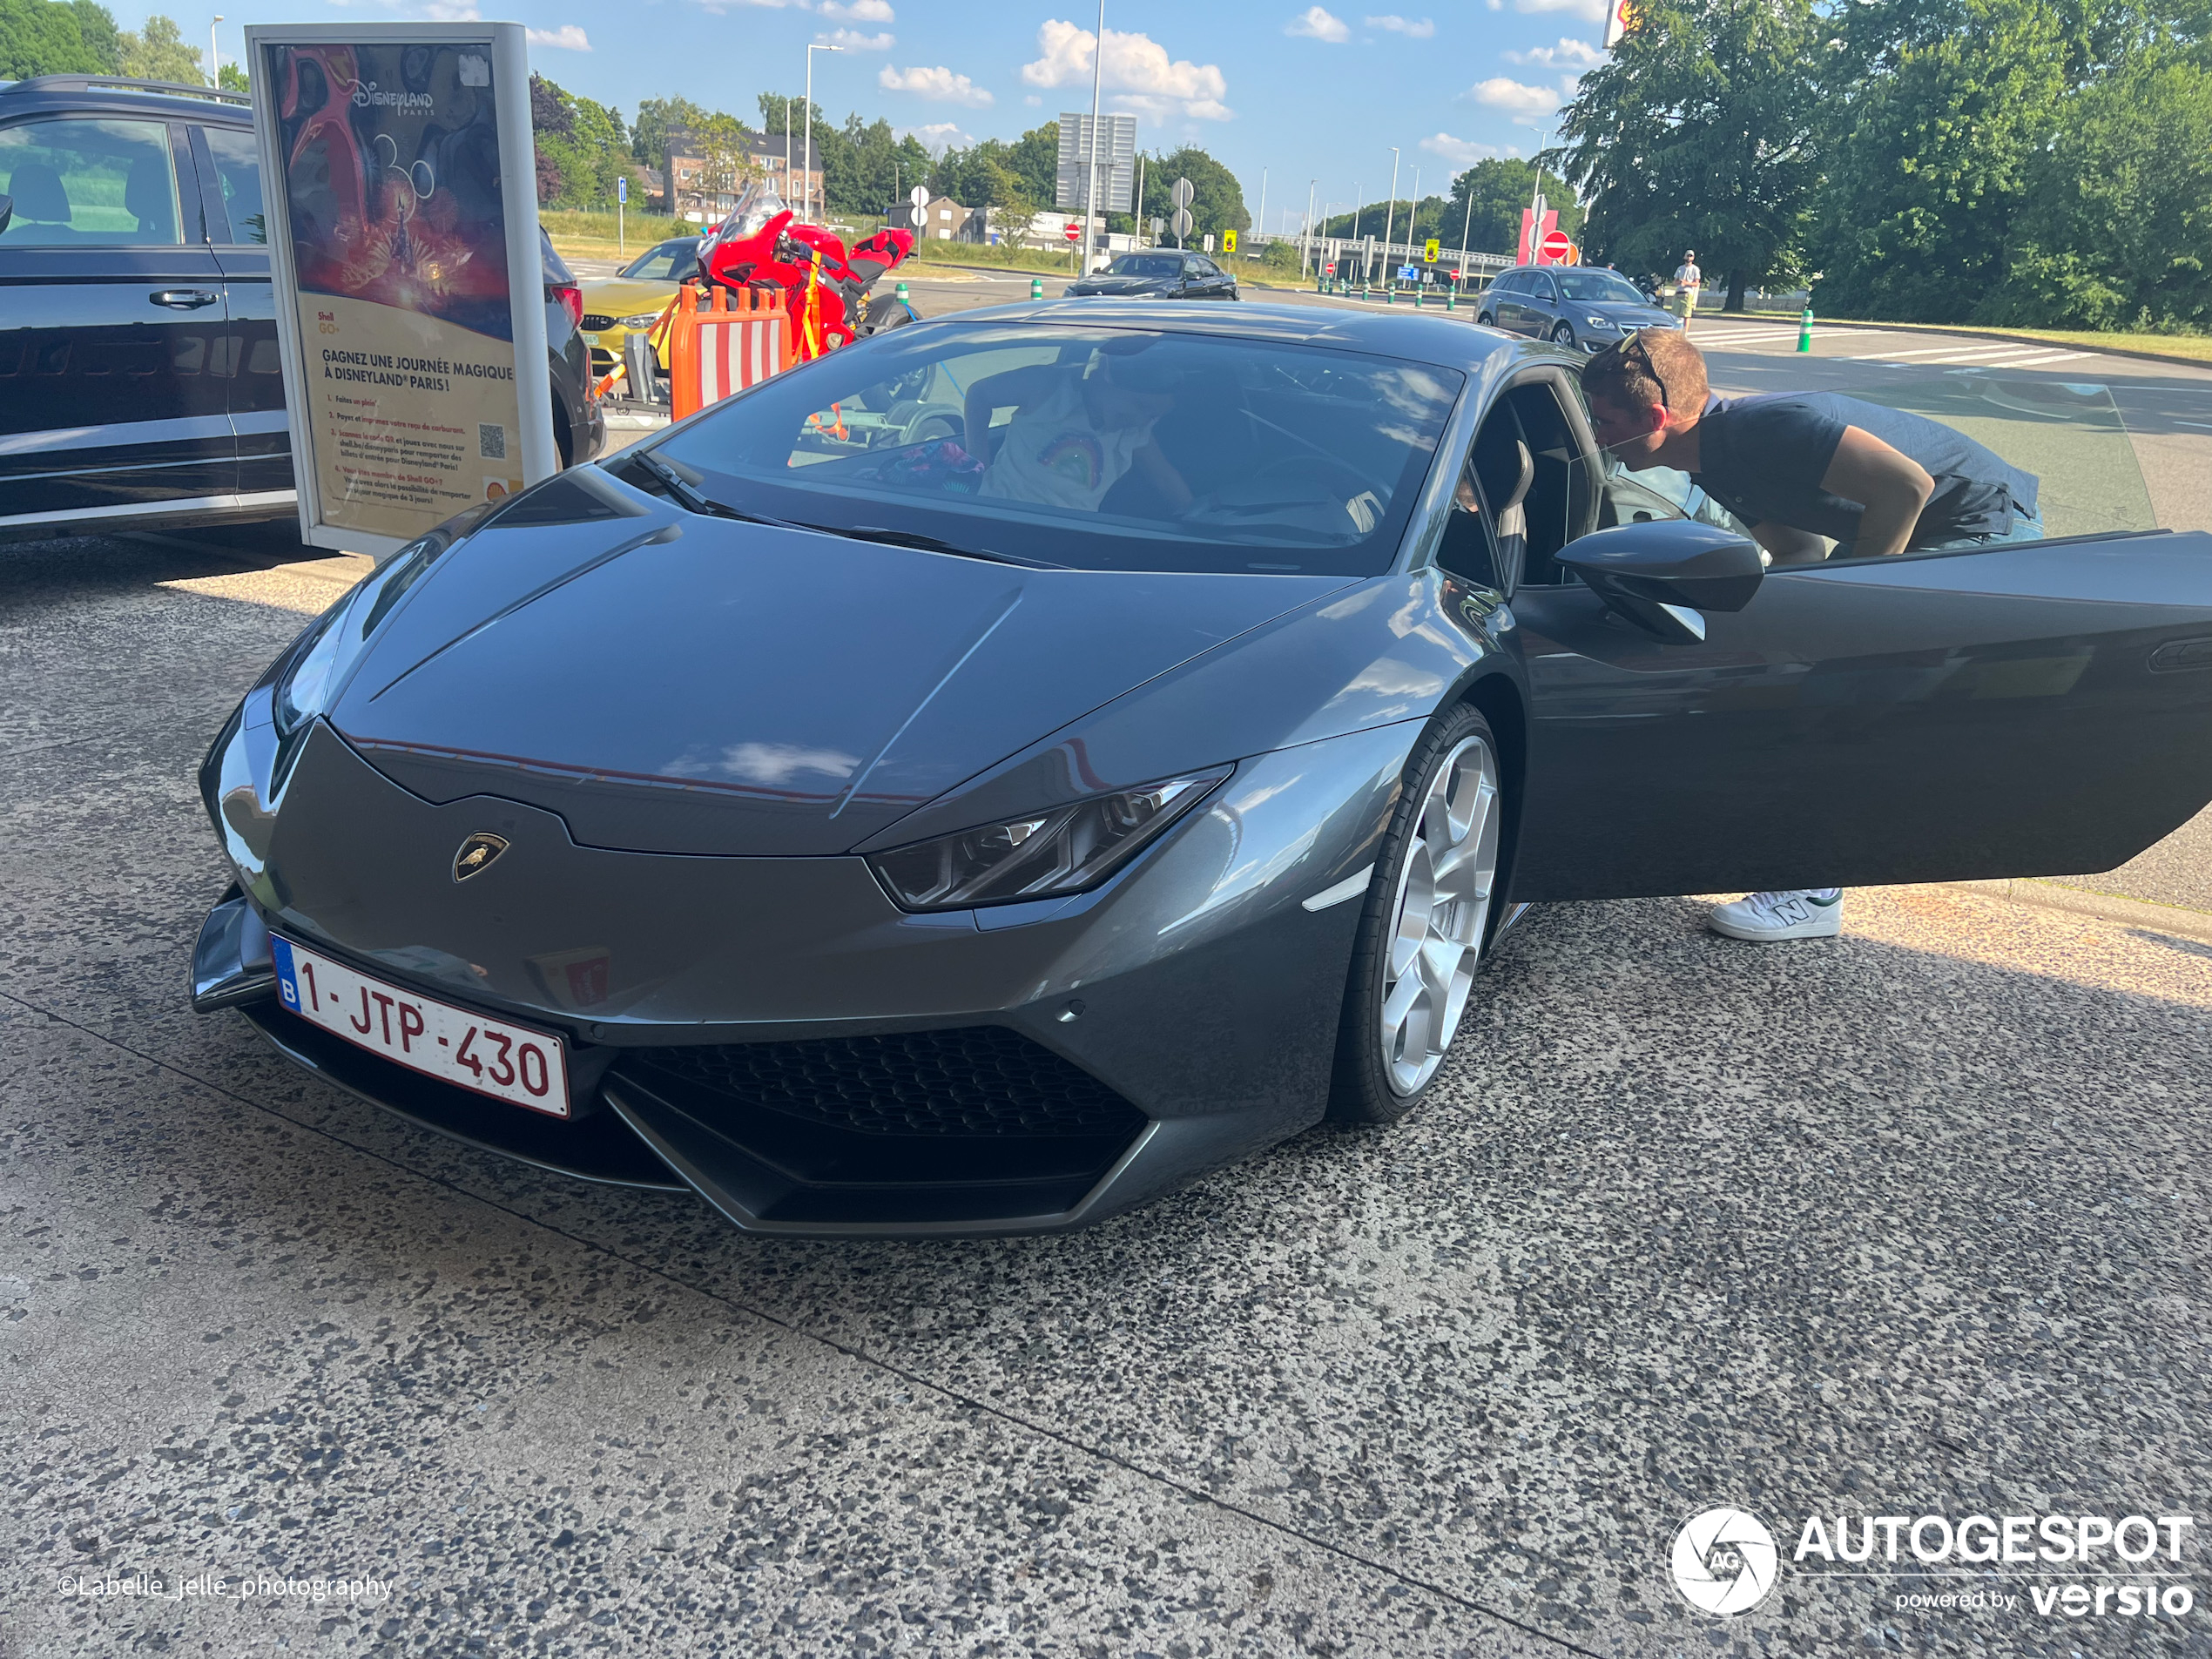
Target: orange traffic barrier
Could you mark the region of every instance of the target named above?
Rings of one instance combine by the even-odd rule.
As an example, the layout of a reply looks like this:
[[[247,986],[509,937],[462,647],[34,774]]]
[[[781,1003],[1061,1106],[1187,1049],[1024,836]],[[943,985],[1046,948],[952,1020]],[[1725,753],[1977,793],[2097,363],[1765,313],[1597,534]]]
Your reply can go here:
[[[667,315],[671,383],[671,415],[678,420],[781,371],[786,363],[790,325],[784,297],[755,289],[730,290],[716,286],[707,305],[701,306],[698,288],[688,283],[679,290]]]

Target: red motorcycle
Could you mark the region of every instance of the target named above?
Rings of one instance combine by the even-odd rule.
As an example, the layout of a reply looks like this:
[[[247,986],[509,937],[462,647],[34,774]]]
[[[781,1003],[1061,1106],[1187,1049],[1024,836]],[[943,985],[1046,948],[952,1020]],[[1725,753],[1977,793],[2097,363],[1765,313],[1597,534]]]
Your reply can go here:
[[[848,341],[917,320],[910,304],[893,295],[869,295],[873,284],[912,253],[914,233],[903,229],[883,229],[850,249],[826,227],[801,222],[765,179],[747,185],[731,213],[701,245],[698,266],[706,282],[732,289],[765,288],[781,293],[791,320],[791,361],[806,361]]]

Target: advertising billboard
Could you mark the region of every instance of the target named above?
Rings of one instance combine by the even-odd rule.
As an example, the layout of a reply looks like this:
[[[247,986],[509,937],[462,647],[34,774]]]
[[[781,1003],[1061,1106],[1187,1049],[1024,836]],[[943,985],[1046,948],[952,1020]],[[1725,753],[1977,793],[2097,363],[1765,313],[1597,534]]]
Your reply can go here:
[[[556,470],[524,30],[510,23],[257,25],[247,30],[256,123],[263,160],[269,240],[303,538],[313,544],[381,555],[469,507],[508,495]]]

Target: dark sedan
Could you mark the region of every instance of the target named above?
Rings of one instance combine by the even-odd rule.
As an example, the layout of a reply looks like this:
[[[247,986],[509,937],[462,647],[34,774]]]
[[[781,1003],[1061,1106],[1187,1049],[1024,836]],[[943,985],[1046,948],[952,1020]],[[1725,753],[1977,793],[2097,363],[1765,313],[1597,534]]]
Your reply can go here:
[[[206,921],[193,959],[196,1004],[238,1009],[298,1063],[418,1123],[546,1167],[597,1180],[695,1190],[743,1228],[809,1233],[1040,1231],[1096,1222],[1322,1119],[1387,1123],[1417,1105],[1455,1040],[1486,955],[1532,901],[2099,871],[2134,855],[2212,799],[2212,673],[2190,672],[2212,632],[2212,536],[2154,532],[1764,570],[1758,550],[1714,509],[1702,521],[1600,463],[1568,357],[1437,317],[1082,302],[967,314],[875,336],[774,379],[636,448],[465,516],[391,558],[273,663],[218,735],[199,778],[233,886]]]
[[[1234,300],[1240,297],[1234,278],[1204,254],[1191,252],[1158,249],[1118,255],[1105,269],[1070,284],[1062,291],[1066,296]]]
[[[1500,274],[1480,295],[1477,322],[1528,337],[1547,340],[1565,348],[1594,351],[1642,327],[1677,327],[1680,322],[1626,279],[1609,270],[1575,266],[1521,266]]]

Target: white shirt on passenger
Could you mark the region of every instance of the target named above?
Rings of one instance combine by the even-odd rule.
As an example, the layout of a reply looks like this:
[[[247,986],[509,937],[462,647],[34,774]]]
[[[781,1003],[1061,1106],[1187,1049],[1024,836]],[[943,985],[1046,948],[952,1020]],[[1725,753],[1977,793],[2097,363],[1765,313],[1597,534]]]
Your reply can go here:
[[[1151,423],[1103,429],[1095,422],[1082,393],[1081,380],[1074,375],[1037,406],[1020,408],[1000,437],[993,460],[981,482],[981,496],[1096,512],[1103,498],[1131,469],[1136,455],[1151,441]]]

